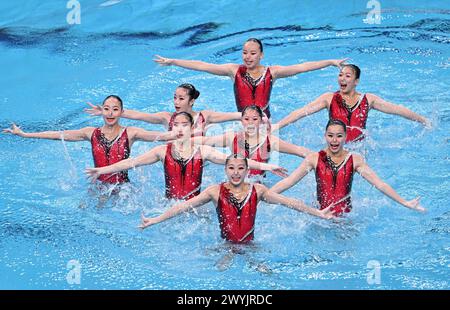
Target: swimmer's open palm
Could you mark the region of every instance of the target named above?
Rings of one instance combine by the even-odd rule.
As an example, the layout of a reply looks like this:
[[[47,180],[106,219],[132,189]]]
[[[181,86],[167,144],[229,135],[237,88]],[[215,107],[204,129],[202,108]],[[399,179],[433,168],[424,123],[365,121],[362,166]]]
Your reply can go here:
[[[86,168],[85,171],[85,173],[90,181],[90,182],[94,183],[98,178],[100,176],[99,169],[97,168]]]
[[[155,55],[156,58],[153,59],[153,61],[163,66],[168,66],[172,64],[172,59],[163,57],[159,55]]]
[[[406,202],[405,205],[408,208],[421,212],[426,212],[426,209],[421,206],[420,203],[420,197],[418,197],[414,199]]]
[[[342,68],[342,67],[349,58],[345,58],[343,59],[338,59],[332,60],[332,65],[338,67],[338,68]]]
[[[23,131],[14,123],[12,123],[11,128],[9,128],[3,129],[3,133],[8,133],[21,136],[19,135],[23,134]]]
[[[88,102],[86,103],[92,108],[85,108],[83,111],[93,116],[98,116],[102,114],[102,110],[101,106],[92,104],[93,103]]]
[[[286,169],[275,165],[271,165],[271,167],[270,171],[274,174],[281,177],[281,178],[285,178],[290,175],[287,172],[289,171]]]

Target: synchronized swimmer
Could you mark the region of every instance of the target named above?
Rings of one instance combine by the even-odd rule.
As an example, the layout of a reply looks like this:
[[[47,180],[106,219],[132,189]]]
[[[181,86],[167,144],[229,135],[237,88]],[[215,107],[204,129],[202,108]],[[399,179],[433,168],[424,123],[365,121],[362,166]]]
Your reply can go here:
[[[271,115],[269,104],[272,86],[276,79],[287,77],[310,71],[316,70],[330,66],[340,67],[344,63],[346,59],[337,59],[309,62],[302,63],[288,66],[273,66],[265,67],[260,63],[264,56],[262,43],[259,39],[251,38],[244,43],[242,51],[242,56],[243,64],[240,65],[231,63],[218,65],[194,60],[171,59],[156,55],[154,61],[164,66],[174,65],[188,69],[207,72],[211,74],[230,77],[234,84],[234,89],[236,108],[240,113],[246,106],[255,105],[261,108],[269,119]]]
[[[101,175],[121,172],[136,167],[153,164],[159,161],[163,161],[166,185],[166,197],[176,199],[186,200],[198,195],[200,193],[204,161],[210,161],[217,164],[225,164],[227,156],[210,146],[204,145],[196,146],[191,139],[191,134],[194,127],[194,123],[191,115],[186,112],[180,112],[175,114],[173,126],[173,131],[179,136],[175,141],[165,145],[158,146],[143,154],[135,158],[126,159],[109,166],[98,168],[87,168],[86,172],[93,181],[103,176]],[[268,170],[283,177],[287,176],[284,169],[272,164],[262,163],[252,160],[248,163],[252,169]]]
[[[419,122],[426,126],[430,126],[430,121],[426,118],[402,106],[391,103],[371,93],[361,94],[356,91],[356,87],[359,82],[361,70],[358,66],[351,64],[343,64],[338,76],[339,90],[333,93],[324,93],[316,99],[303,107],[292,112],[277,124],[273,124],[272,130],[280,129],[304,117],[315,113],[324,109],[328,109],[330,119],[337,119],[342,121],[347,127],[347,135],[346,142],[355,142],[364,139],[364,133],[368,116],[369,110],[374,109],[385,113],[399,115],[410,120]]]
[[[281,181],[271,188],[272,191],[279,193],[283,192],[297,183],[311,170],[315,170],[316,181],[317,185],[317,198],[321,209],[326,209],[331,208],[334,214],[339,215],[350,212],[352,207],[351,202],[351,190],[354,172],[357,172],[366,180],[387,196],[402,205],[408,208],[419,211],[426,211],[419,203],[419,197],[409,201],[407,201],[394,191],[387,183],[383,182],[369,166],[365,162],[362,156],[352,153],[344,149],[344,144],[346,140],[346,125],[340,120],[330,119],[326,126],[325,136],[327,147],[319,152],[315,153],[309,154],[298,168],[288,177]]]
[[[218,112],[206,110],[199,111],[197,112],[192,109],[196,99],[200,96],[200,92],[196,89],[194,85],[185,82],[177,87],[174,94],[173,100],[175,112],[187,112],[194,118],[194,131],[191,135],[199,136],[197,135],[205,136],[208,125],[213,124],[241,119],[241,113],[237,112]],[[172,130],[175,113],[168,112],[148,113],[140,112],[132,110],[124,110],[121,117],[135,120],[139,120],[153,124],[160,124],[166,127],[169,131]],[[101,115],[102,111],[101,106],[96,106],[90,103],[88,103],[92,108],[84,110],[91,115]]]
[[[263,200],[268,203],[273,204],[280,204],[298,211],[307,213],[311,215],[326,219],[330,219],[334,218],[331,208],[320,210],[305,205],[302,201],[284,196],[271,191],[262,184],[253,184],[245,182],[249,166],[246,158],[237,154],[233,154],[227,157],[225,164],[225,171],[228,181],[220,184],[210,186],[197,196],[189,200],[177,204],[173,206],[161,215],[154,218],[147,218],[142,215],[142,223],[139,227],[143,229],[169,219],[187,210],[201,206],[211,201],[214,203],[218,214],[221,233],[222,238],[231,243],[247,243],[254,239],[254,228],[257,208],[259,201]]]
[[[122,101],[119,96],[109,95],[99,107],[89,103],[91,107],[84,110],[89,114],[103,117],[103,127],[87,127],[76,130],[50,131],[27,133],[14,124],[2,132],[26,138],[35,138],[71,141],[90,140],[95,168],[86,168],[85,172],[92,182],[98,181],[102,184],[121,184],[129,182],[128,170],[135,167],[162,162],[165,176],[165,197],[180,201],[156,218],[142,217],[142,229],[166,220],[190,209],[212,202],[216,206],[222,238],[231,243],[248,243],[253,240],[257,204],[262,200],[272,204],[279,204],[324,219],[335,219],[352,210],[351,191],[354,172],[358,173],[384,194],[403,206],[416,211],[425,211],[417,198],[408,201],[403,198],[365,163],[363,157],[344,148],[346,142],[363,141],[369,109],[374,109],[385,113],[394,114],[430,126],[430,120],[404,107],[396,105],[370,93],[362,94],[356,91],[361,72],[358,66],[344,63],[346,59],[337,59],[309,62],[287,66],[264,66],[260,64],[264,55],[261,41],[251,37],[245,43],[242,50],[243,64],[212,64],[200,61],[165,58],[157,55],[154,61],[164,66],[172,65],[222,76],[229,76],[233,81],[237,112],[194,111],[193,106],[200,93],[192,84],[181,84],[176,88],[173,100],[175,112],[144,113],[132,110],[124,110]],[[340,67],[338,79],[339,90],[333,93],[326,93],[293,112],[276,124],[270,124],[271,113],[269,105],[272,86],[277,79],[323,68],[329,66]],[[282,140],[271,133],[306,116],[328,108],[329,118],[325,131],[326,148],[318,152]],[[319,208],[307,206],[302,201],[279,194],[296,184],[311,170],[315,170]],[[210,186],[201,192],[203,171],[206,161],[224,165],[227,182]],[[274,150],[304,158],[303,162],[289,176],[284,168],[269,163],[270,154]],[[229,132],[216,136],[206,136],[207,128],[209,124],[241,120],[243,131]],[[120,118],[127,118],[166,126],[168,132],[148,131],[138,127],[122,127],[119,122]],[[129,158],[133,142],[138,141],[167,141],[134,158]],[[259,183],[266,170],[284,178],[270,189]],[[230,148],[231,155],[227,155],[216,150],[215,146]]]
[[[110,95],[104,99],[101,109],[101,113],[104,123],[103,127],[87,127],[76,130],[33,132],[29,133],[24,131],[14,124],[9,128],[3,130],[3,132],[13,134],[25,138],[35,138],[57,140],[62,140],[70,142],[83,141],[90,140],[95,167],[104,167],[121,161],[128,158],[130,154],[132,144],[136,141],[164,141],[176,139],[176,134],[172,131],[167,132],[149,131],[136,127],[122,127],[119,122],[123,111],[123,104],[121,98],[114,95]],[[105,183],[113,184],[129,182],[128,174],[126,171],[118,174],[104,174],[98,180]]]
[[[254,105],[243,108],[241,122],[244,130],[240,132],[234,132],[230,131],[222,135],[202,137],[195,138],[194,140],[207,145],[222,147],[227,147],[231,150],[232,154],[239,154],[247,158],[260,162],[268,162],[270,158],[270,153],[274,150],[282,153],[286,153],[298,156],[303,158],[311,152],[309,149],[289,143],[271,134],[269,128],[263,124],[263,112],[259,107]],[[261,182],[265,175],[264,171],[254,169],[250,169],[248,174],[249,178],[256,182]]]

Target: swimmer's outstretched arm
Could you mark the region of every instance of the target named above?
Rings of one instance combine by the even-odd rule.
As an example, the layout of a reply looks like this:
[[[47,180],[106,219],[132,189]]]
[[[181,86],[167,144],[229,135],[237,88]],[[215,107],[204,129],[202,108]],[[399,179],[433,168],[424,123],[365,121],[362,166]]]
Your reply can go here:
[[[121,117],[129,119],[138,120],[154,124],[158,124],[167,125],[170,119],[170,113],[168,112],[146,113],[133,110],[131,110],[125,109],[121,115]]]
[[[219,189],[219,185],[214,185],[209,187],[203,191],[198,195],[186,201],[177,204],[173,206],[161,215],[153,218],[147,218],[142,214],[141,218],[142,220],[141,224],[137,227],[144,229],[152,225],[162,222],[180,214],[192,208],[195,208],[203,205],[213,200],[217,200],[218,193]]]
[[[389,185],[379,178],[375,172],[366,164],[363,158],[359,155],[353,154],[354,162],[354,169],[365,179],[371,184],[384,194],[400,204],[406,207],[414,210],[423,212],[427,210],[420,205],[420,197],[407,201],[402,197]]]
[[[273,164],[263,163],[249,159],[247,159],[249,169],[261,170],[265,171],[269,171],[276,175],[277,175],[283,178],[288,176],[286,169]],[[212,147],[204,145],[202,147],[202,153],[205,159],[209,160],[214,163],[219,164],[225,165],[226,159],[227,159],[227,155],[218,151]]]
[[[317,163],[318,153],[313,153],[308,155],[298,168],[291,173],[288,177],[274,185],[270,190],[276,193],[281,193],[286,190],[293,186],[298,182],[305,176],[307,175],[309,171],[315,168],[315,163]]]
[[[316,99],[303,107],[296,110],[290,113],[287,117],[283,118],[280,122],[272,125],[272,131],[278,130],[304,117],[315,113],[324,109],[328,108],[329,103],[333,95],[332,93],[325,93],[320,96]]]
[[[428,127],[431,126],[431,122],[426,118],[418,114],[403,106],[394,104],[387,101],[375,95],[371,94],[365,94],[368,100],[370,105],[373,109],[378,110],[385,113],[398,115],[410,120],[422,123],[423,125]]]
[[[174,131],[168,131],[164,132],[156,131],[148,131],[138,127],[127,127],[127,130],[129,135],[129,139],[133,141],[133,142],[138,140],[143,141],[153,142],[156,141],[164,141],[175,140],[177,137],[177,133]]]
[[[312,71],[324,68],[330,66],[337,66],[339,69],[348,58],[343,59],[334,59],[318,61],[306,62],[298,64],[287,66],[271,66],[270,68],[272,75],[274,79],[287,77],[295,75],[301,73]]]
[[[207,123],[219,123],[236,120],[240,120],[241,118],[241,112],[218,112],[206,110],[207,111],[202,111],[202,113],[205,117]]]
[[[228,132],[222,135],[212,136],[199,136],[191,138],[191,139],[194,143],[195,144],[213,146],[220,147],[224,147],[229,146],[230,142],[230,136],[233,132]]]
[[[109,174],[118,172],[145,165],[149,165],[161,160],[162,160],[164,151],[166,147],[165,145],[161,145],[156,147],[145,153],[135,158],[129,158],[108,166],[95,168],[86,168],[85,173],[93,183],[99,176],[103,174]]]
[[[163,66],[175,65],[181,67],[188,69],[207,72],[216,75],[223,76],[227,76],[234,77],[238,69],[239,65],[235,64],[222,64],[220,65],[208,63],[201,61],[191,60],[173,59],[167,58],[157,55],[155,55],[154,61],[159,64]]]
[[[31,133],[25,132],[21,129],[17,125],[13,123],[11,128],[3,129],[3,133],[8,133],[16,135],[25,138],[34,138],[54,140],[61,140],[73,142],[77,141],[90,140],[92,133],[94,129],[93,127],[87,127],[77,130],[52,131],[36,132]]]
[[[139,120],[154,124],[160,124],[167,125],[170,118],[170,113],[166,112],[148,113],[131,110],[126,109],[122,111],[121,117],[135,120]],[[89,102],[87,103],[91,108],[84,109],[85,112],[93,116],[98,116],[102,115],[102,107],[99,105],[95,105]]]
[[[277,137],[272,135],[270,139],[271,143],[271,147],[275,150],[282,153],[290,154],[298,156],[304,158],[309,154],[313,153],[312,151],[307,148],[290,143],[287,142]]]
[[[296,199],[287,197],[283,195],[276,193],[270,190],[262,184],[255,184],[256,187],[260,189],[261,193],[261,199],[271,204],[280,204],[297,211],[307,213],[311,215],[326,219],[330,219],[337,218],[333,214],[331,206],[325,209],[321,210],[307,206],[304,202]]]

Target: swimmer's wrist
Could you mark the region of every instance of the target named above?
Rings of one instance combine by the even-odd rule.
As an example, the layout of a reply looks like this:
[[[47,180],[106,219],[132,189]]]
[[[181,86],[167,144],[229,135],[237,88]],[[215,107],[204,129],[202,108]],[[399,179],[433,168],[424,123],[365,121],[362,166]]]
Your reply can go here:
[[[405,207],[410,208],[409,204],[407,203],[409,202],[404,199],[402,197],[401,200],[398,201],[401,205]]]
[[[425,126],[430,126],[431,124],[430,120],[425,117],[420,117],[419,121]]]
[[[151,220],[149,224],[149,226],[157,224],[165,220],[162,215],[160,215],[156,217],[149,219]]]

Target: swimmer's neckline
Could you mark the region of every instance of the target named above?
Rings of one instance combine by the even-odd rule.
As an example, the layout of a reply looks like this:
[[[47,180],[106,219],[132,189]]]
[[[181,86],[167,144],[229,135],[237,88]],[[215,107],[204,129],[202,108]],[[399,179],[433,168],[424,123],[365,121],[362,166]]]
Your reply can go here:
[[[256,87],[263,81],[268,69],[268,67],[264,67],[264,69],[261,75],[256,79],[253,78],[248,71],[247,69],[245,73],[244,72],[244,76],[249,83],[254,87]]]
[[[350,157],[351,156],[351,152],[348,152],[346,156],[342,162],[338,164],[335,163],[327,153],[326,155],[326,159],[327,161],[330,165],[332,170],[335,172],[339,171],[346,163]]]
[[[342,102],[343,104],[346,109],[350,112],[354,112],[361,103],[363,98],[365,94],[361,93],[356,103],[351,107],[348,106],[345,100],[341,94]]]

